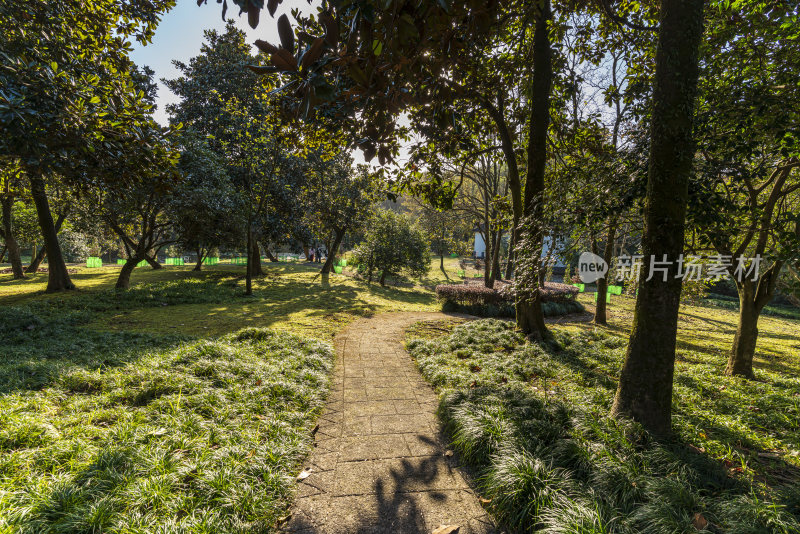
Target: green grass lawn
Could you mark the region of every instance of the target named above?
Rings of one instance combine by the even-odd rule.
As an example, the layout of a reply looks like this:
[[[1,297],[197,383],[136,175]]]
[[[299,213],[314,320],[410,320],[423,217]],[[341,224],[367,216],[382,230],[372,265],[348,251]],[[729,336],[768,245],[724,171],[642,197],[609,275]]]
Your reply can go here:
[[[528,533],[540,527],[549,532],[696,532],[695,526],[707,523],[711,532],[764,533],[796,533],[800,527],[800,393],[799,322],[772,317],[761,318],[755,382],[723,376],[727,352],[735,330],[736,312],[705,306],[682,306],[679,328],[674,403],[675,441],[661,444],[648,441],[636,426],[607,418],[624,356],[634,301],[625,297],[612,300],[609,328],[583,323],[553,326],[560,349],[526,343],[508,322],[486,320],[460,325],[458,321],[416,326],[408,334],[408,345],[424,376],[441,392],[440,414],[456,449],[476,472],[479,488],[499,520]],[[587,309],[594,307],[591,295],[580,296]]]
[[[435,296],[420,287],[385,288],[332,274],[330,288],[322,290],[315,267],[298,264],[267,264],[265,277],[256,279],[253,297],[243,297],[244,267],[218,265],[196,274],[190,267],[140,268],[134,272],[131,290],[119,293],[112,288],[119,268],[81,269],[72,277],[81,290],[62,294],[45,295],[46,273],[19,282],[0,275],[0,345],[4,354],[0,364],[0,532],[271,532],[290,502],[301,463],[312,442],[312,428],[326,396],[332,358],[331,337],[357,317],[390,310],[436,310]]]

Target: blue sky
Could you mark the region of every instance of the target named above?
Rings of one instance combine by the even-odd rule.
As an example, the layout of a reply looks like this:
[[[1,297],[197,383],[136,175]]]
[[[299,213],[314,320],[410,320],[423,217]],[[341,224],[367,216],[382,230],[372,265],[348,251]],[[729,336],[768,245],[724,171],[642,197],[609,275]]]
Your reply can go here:
[[[176,5],[170,12],[163,16],[151,43],[144,47],[136,43],[131,57],[139,66],[146,65],[155,71],[157,79],[177,77],[179,73],[171,63],[175,59],[186,62],[192,57],[198,55],[203,39],[203,32],[207,29],[223,30],[225,25],[221,17],[221,5],[211,0],[205,5],[198,7],[196,0],[178,0]],[[276,26],[276,18],[283,13],[289,14],[292,8],[298,8],[306,12],[314,8],[304,0],[283,0],[273,20],[264,10],[259,26],[254,30],[248,26],[246,14],[238,17],[238,8],[229,3],[227,18],[233,20],[238,27],[246,31],[248,42],[252,43],[257,39],[264,39],[274,43],[279,42]],[[158,109],[155,115],[156,119],[163,124],[167,124],[167,116],[164,108],[166,104],[178,100],[166,87],[159,83]]]

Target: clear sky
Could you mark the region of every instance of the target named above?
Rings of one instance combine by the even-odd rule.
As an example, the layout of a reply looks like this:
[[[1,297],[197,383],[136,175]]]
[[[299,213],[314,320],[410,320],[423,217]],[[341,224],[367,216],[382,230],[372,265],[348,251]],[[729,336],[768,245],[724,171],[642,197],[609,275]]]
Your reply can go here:
[[[221,17],[222,6],[214,0],[209,0],[206,5],[198,7],[196,0],[178,0],[176,5],[170,12],[163,16],[151,43],[144,47],[135,42],[132,58],[139,66],[147,65],[154,70],[159,81],[163,78],[176,78],[179,74],[172,64],[172,60],[176,59],[185,62],[199,54],[204,30],[209,29],[223,30],[225,25]],[[261,21],[255,31],[248,26],[246,13],[238,17],[238,8],[229,0],[227,18],[234,21],[238,27],[246,31],[248,42],[252,43],[257,39],[264,39],[273,43],[279,42],[276,23],[277,17],[284,13],[289,14],[293,7],[308,13],[318,2],[314,2],[311,6],[304,0],[283,0],[273,20],[266,11],[262,11]],[[158,108],[154,117],[162,124],[168,123],[164,105],[178,100],[166,87],[159,83]]]

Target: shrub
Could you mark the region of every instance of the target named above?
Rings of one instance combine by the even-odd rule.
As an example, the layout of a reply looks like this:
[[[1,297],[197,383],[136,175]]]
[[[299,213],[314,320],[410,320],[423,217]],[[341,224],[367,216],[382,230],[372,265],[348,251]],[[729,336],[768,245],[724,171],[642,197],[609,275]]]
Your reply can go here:
[[[515,317],[515,311],[513,285],[495,282],[495,288],[488,288],[481,284],[445,284],[436,286],[436,293],[443,306],[443,311],[467,313],[483,317]],[[584,308],[576,299],[579,290],[571,285],[556,283],[547,283],[545,287],[541,288],[543,314],[548,317],[583,312]]]
[[[381,209],[371,222],[364,240],[353,252],[354,264],[359,273],[367,277],[370,282],[376,273],[380,272],[380,284],[385,285],[386,276],[406,274],[413,277],[421,277],[429,271],[431,259],[426,235],[408,216]]]

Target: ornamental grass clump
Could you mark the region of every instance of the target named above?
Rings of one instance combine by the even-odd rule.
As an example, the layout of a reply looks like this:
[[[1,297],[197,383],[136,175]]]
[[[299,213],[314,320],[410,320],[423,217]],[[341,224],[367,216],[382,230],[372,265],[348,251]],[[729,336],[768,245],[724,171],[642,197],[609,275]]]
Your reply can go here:
[[[711,382],[711,372],[698,364],[691,377],[682,365],[676,371],[675,438],[671,441],[656,441],[636,423],[607,417],[625,350],[625,341],[598,331],[576,334],[553,330],[559,348],[527,342],[508,322],[488,319],[467,322],[454,327],[449,335],[427,340],[410,340],[407,344],[421,371],[440,393],[439,415],[453,448],[474,473],[477,487],[491,512],[510,532],[587,533],[679,533],[704,532],[786,534],[800,532],[800,495],[797,467],[784,463],[774,471],[758,466],[754,456],[741,468],[732,462],[742,447],[756,448],[755,442],[781,436],[781,448],[792,449],[800,437],[790,421],[730,402],[725,396],[749,395],[752,385],[730,378],[717,379],[714,390],[725,395],[699,397],[697,381]],[[800,396],[800,380],[770,377],[770,390],[760,394],[791,413],[793,400]],[[715,436],[697,432],[698,427],[708,426],[712,417],[716,422]],[[724,429],[737,426],[749,434]]]
[[[185,343],[173,349],[140,349],[135,359],[114,366],[69,369],[40,389],[8,391],[0,400],[0,531],[42,534],[76,532],[270,532],[291,501],[295,477],[311,445],[313,425],[325,402],[333,356],[329,345],[273,330],[249,328],[216,339]]]

